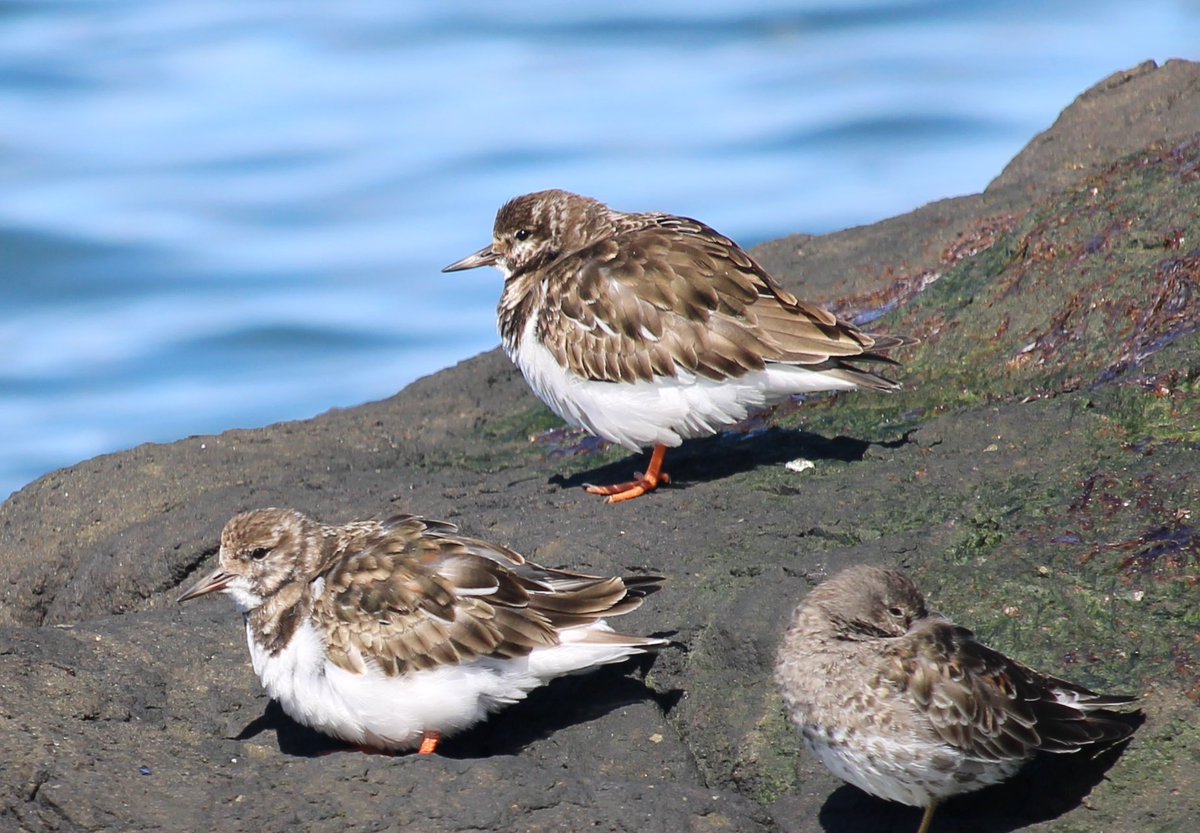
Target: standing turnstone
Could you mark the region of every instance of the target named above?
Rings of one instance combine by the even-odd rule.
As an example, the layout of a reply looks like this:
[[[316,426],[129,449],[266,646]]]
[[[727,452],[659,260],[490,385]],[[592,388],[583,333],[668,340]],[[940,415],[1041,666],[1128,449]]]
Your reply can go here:
[[[631,612],[663,581],[658,576],[596,577],[539,567],[506,547],[459,535],[454,525],[409,515],[337,526],[322,525],[296,511],[268,507],[232,517],[222,532],[218,568],[179,596],[180,602],[216,591],[228,593],[243,613],[253,668],[267,691],[295,721],[361,746],[393,751],[417,748],[425,755],[434,751],[440,737],[466,728],[556,677],[587,670],[657,648],[666,640],[616,634],[601,618]]]
[[[860,565],[841,573],[814,589],[797,609],[778,655],[775,674],[784,702],[810,749],[833,774],[876,796],[925,809],[918,833],[926,833],[938,802],[953,795],[973,791],[1008,778],[1039,750],[1064,753],[1094,744],[1110,744],[1126,738],[1133,730],[1103,709],[1132,703],[1136,697],[1100,695],[1080,686],[1037,672],[976,641],[972,633],[925,607],[924,597],[910,579],[899,570]]]
[[[505,204],[496,215],[492,244],[442,269],[446,272],[494,265],[506,278],[498,307],[498,323],[503,345],[539,398],[569,423],[633,451],[654,447],[647,471],[626,484],[587,487],[614,502],[637,497],[670,480],[662,468],[666,448],[678,446],[686,439],[711,435],[745,418],[750,410],[777,403],[794,394],[821,390],[897,389],[897,383],[851,364],[852,360],[895,363],[880,354],[913,339],[867,333],[786,291],[739,245],[696,220],[660,213],[622,213],[590,198],[556,189],[521,196]]]

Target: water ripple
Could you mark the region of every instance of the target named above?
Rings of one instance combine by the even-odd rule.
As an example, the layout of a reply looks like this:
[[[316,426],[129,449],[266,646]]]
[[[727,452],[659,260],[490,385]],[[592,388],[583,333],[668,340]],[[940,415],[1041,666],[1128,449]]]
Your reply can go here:
[[[536,187],[564,187],[601,197],[618,208],[667,210],[698,217],[748,244],[795,231],[819,232],[880,219],[937,198],[980,189],[1081,90],[1120,67],[1196,52],[1200,9],[1186,2],[1064,2],[763,2],[564,3],[535,0],[517,7],[466,0],[434,4],[354,3],[80,1],[58,3],[10,2],[0,8],[0,180],[0,497],[51,468],[136,443],[290,419],[389,395],[413,379],[495,344],[496,274],[440,275],[439,267],[483,245],[500,202]]]

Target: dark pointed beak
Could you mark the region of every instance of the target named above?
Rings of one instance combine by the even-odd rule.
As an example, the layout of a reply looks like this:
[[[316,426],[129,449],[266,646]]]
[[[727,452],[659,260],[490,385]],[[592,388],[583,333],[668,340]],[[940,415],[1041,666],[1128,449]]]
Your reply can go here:
[[[488,245],[476,252],[443,268],[442,273],[459,271],[497,264],[498,256],[493,250],[492,246]]]
[[[177,604],[194,598],[214,592],[225,590],[234,578],[234,574],[218,569],[202,579],[181,594],[177,599]]]

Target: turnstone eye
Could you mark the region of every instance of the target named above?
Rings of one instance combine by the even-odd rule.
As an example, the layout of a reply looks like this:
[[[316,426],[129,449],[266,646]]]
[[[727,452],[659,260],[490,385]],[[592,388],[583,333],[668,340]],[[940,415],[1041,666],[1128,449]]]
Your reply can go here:
[[[265,559],[270,554],[271,550],[265,547],[260,547],[250,551],[248,554],[250,559],[256,561],[260,561]]]
[[[522,228],[515,232],[515,238],[519,241],[523,241],[529,238],[531,232],[527,229]]]

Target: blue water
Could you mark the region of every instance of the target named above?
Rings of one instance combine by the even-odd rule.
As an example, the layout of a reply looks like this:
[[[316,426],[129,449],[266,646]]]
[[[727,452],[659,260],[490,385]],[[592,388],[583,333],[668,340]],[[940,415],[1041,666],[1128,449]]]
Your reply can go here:
[[[628,210],[664,210],[696,216],[749,245],[796,231],[822,232],[902,213],[936,198],[978,191],[1080,91],[1112,72],[1149,58],[1200,57],[1200,3],[1194,2],[760,2],[446,2],[442,3],[98,0],[8,2],[0,16],[0,498],[52,468],[141,443],[307,416],[391,395],[412,380],[493,346],[498,274],[491,270],[443,276],[438,268],[486,244],[494,211],[507,197],[548,186],[581,191]]]

